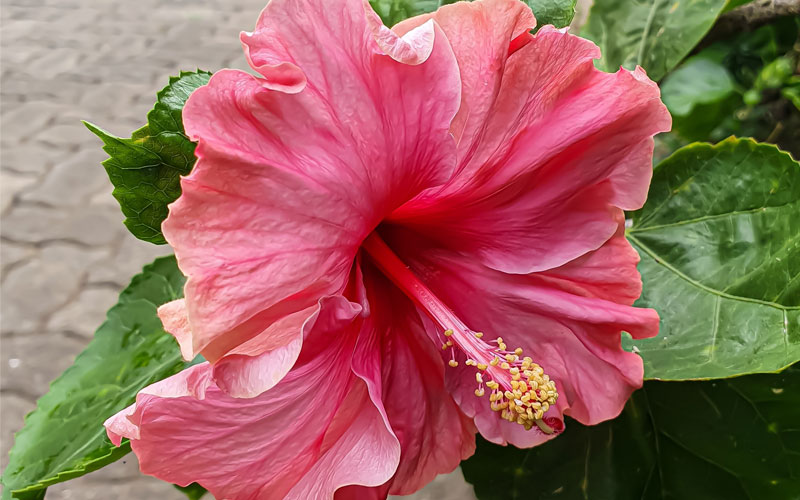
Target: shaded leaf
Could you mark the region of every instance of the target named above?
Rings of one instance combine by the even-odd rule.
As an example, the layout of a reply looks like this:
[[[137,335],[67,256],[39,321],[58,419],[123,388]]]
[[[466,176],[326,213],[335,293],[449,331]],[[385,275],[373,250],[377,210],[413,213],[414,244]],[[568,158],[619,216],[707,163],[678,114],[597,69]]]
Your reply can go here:
[[[666,106],[673,115],[686,116],[698,105],[718,102],[734,92],[734,81],[726,68],[722,64],[703,58],[691,58],[666,78],[661,86],[662,98]]]
[[[184,278],[178,269],[173,256],[158,259],[143,269],[120,294],[118,304],[109,310],[106,321],[100,326],[91,342],[70,367],[51,384],[49,392],[38,400],[37,408],[26,417],[23,429],[17,433],[9,464],[2,477],[4,499],[15,498],[30,500],[42,498],[47,486],[81,476],[115,461],[131,450],[128,442],[117,448],[107,438],[103,423],[106,419],[134,402],[136,393],[142,388],[177,372],[186,366],[173,337],[165,332],[156,313],[157,306],[182,296]]]
[[[728,500],[732,499],[781,500],[795,498],[800,488],[800,440],[797,435],[800,415],[800,368],[792,367],[780,374],[756,375],[725,380],[697,382],[646,382],[643,389],[636,392],[617,419],[594,426],[584,426],[569,420],[564,434],[543,445],[526,450],[494,445],[479,439],[476,455],[461,464],[464,475],[474,486],[479,500],[543,500],[548,499],[579,500]]]
[[[635,346],[644,359],[646,378],[666,379],[720,378],[750,373],[776,371],[800,360],[800,165],[776,147],[751,140],[731,138],[716,145],[699,143],[683,147],[656,167],[647,203],[634,217],[633,226],[626,234],[641,256],[640,269],[645,289],[637,305],[655,308],[661,317],[660,333],[656,338],[622,342],[628,348]]]
[[[723,10],[723,13],[727,12],[741,6],[751,2],[754,0],[727,0],[726,4]]]
[[[126,218],[125,223],[131,233],[139,239],[158,244],[166,243],[161,230],[161,223],[166,217],[168,212],[167,205],[177,198],[181,191],[179,179],[190,172],[196,160],[194,154],[195,144],[185,136],[181,116],[182,108],[192,91],[208,82],[211,73],[199,70],[195,72],[183,72],[177,77],[172,77],[169,84],[158,93],[156,105],[148,114],[148,124],[133,133],[130,139],[117,137],[92,124],[84,122],[87,128],[103,140],[105,150],[111,157],[102,162],[114,187],[113,195],[117,199]]]
[[[443,5],[454,3],[457,0],[370,0],[370,4],[382,19],[385,24],[390,27],[404,20],[421,14],[433,12]],[[559,28],[569,25],[575,13],[575,7],[577,0],[524,0],[531,8],[537,20],[537,26],[552,24]]]
[[[185,494],[189,500],[198,500],[205,496],[209,492],[200,485],[196,483],[192,483],[184,488],[175,484],[175,488]]]
[[[726,0],[631,0],[623,2],[616,0],[594,0],[586,25],[580,34],[596,42],[602,50],[602,57],[597,66],[606,71],[615,71],[621,66],[632,70],[636,65],[642,66],[652,80],[659,80],[684,59],[710,28],[726,4]]]
[[[536,18],[538,27],[545,25],[551,24],[558,28],[566,27],[571,23],[575,13],[575,7],[578,0],[524,0],[531,8]]]
[[[442,5],[454,3],[455,0],[447,0],[443,1],[435,0],[370,0],[370,4],[386,25],[390,27],[404,20],[418,15],[435,11]]]

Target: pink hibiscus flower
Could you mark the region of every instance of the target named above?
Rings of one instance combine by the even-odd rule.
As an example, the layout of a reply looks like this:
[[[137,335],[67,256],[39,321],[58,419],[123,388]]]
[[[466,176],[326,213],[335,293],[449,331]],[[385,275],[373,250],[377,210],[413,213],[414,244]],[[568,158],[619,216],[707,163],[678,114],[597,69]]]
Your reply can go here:
[[[600,51],[592,43],[547,25],[531,36],[535,21],[529,7],[517,0],[484,0],[450,5],[387,29],[366,2],[355,0],[271,0],[253,32],[242,35],[246,56],[260,76],[222,69],[187,101],[183,116],[188,135],[197,142],[198,161],[162,228],[187,278],[185,297],[158,310],[167,330],[174,334],[186,359],[202,354],[208,361],[140,391],[135,404],[105,423],[113,441],[129,438],[144,472],[177,484],[201,483],[218,499],[378,498],[414,492],[440,473],[449,472],[474,451],[475,430],[492,442],[529,448],[555,436],[563,427],[563,414],[589,425],[615,417],[644,377],[640,358],[620,348],[621,330],[639,339],[657,334],[657,313],[631,307],[641,288],[636,254],[623,237],[623,212],[643,205],[651,175],[652,136],[671,125],[655,84],[639,69],[608,74],[593,68]]]

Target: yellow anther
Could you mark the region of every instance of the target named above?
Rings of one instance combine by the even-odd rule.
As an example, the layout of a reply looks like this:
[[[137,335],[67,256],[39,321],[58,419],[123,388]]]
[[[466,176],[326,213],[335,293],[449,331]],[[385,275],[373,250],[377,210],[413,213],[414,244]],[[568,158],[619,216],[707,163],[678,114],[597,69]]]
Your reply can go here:
[[[495,341],[498,343],[498,344],[503,342],[503,341],[502,337],[497,337]]]
[[[515,349],[513,354],[507,353],[493,359],[490,364],[504,371],[505,373],[494,370],[485,372],[491,376],[492,380],[485,382],[485,386],[492,390],[490,397],[490,405],[493,411],[500,412],[503,419],[520,424],[526,429],[537,427],[546,433],[556,432],[543,421],[544,415],[556,402],[558,395],[555,384],[538,364],[534,363],[531,358],[527,357],[520,359],[521,349]],[[501,338],[498,343],[503,343]]]
[[[489,367],[487,365],[482,363],[478,363],[477,366],[478,369],[484,371]]]
[[[444,333],[445,336],[448,337],[452,336],[454,332],[452,329],[447,329],[449,330],[445,330]]]
[[[507,347],[506,344],[501,342],[502,343],[499,343],[498,347],[501,351],[505,351]]]
[[[480,339],[484,336],[483,332],[475,332],[475,334],[474,334],[476,338]]]
[[[480,397],[484,396],[485,392],[483,388],[479,388],[475,390],[475,395],[479,397]]]
[[[448,347],[452,347],[454,345],[452,341],[447,339],[446,344]]]
[[[454,360],[450,360],[448,363],[450,367],[454,367],[454,368],[458,366],[458,362]]]
[[[465,363],[468,366],[474,366],[477,364],[475,360],[469,359],[467,359]]]
[[[446,344],[443,344],[441,348],[443,349],[441,350],[445,350],[448,349],[449,346],[445,343]]]
[[[477,382],[482,384],[483,382],[483,378],[480,372],[477,372],[476,371],[475,376]]]
[[[523,349],[518,347],[519,348],[516,348],[514,352],[517,356],[521,356],[523,352]]]

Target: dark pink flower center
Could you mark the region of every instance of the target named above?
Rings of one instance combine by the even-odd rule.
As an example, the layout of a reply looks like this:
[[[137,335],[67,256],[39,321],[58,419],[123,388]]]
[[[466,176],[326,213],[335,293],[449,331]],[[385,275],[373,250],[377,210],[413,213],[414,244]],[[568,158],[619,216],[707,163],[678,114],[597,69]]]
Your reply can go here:
[[[544,415],[556,402],[558,395],[555,384],[530,357],[524,356],[521,348],[509,349],[500,336],[489,342],[483,341],[483,333],[473,331],[412,272],[374,231],[363,242],[362,247],[384,274],[394,283],[442,329],[437,332],[444,351],[449,349],[451,354],[449,365],[454,368],[458,367],[455,354],[455,348],[464,353],[467,365],[475,368],[476,387],[475,396],[484,397],[488,388],[490,407],[505,419],[530,429],[535,425],[544,432],[549,434],[561,429],[559,425],[555,430],[550,424],[556,419],[545,419]]]

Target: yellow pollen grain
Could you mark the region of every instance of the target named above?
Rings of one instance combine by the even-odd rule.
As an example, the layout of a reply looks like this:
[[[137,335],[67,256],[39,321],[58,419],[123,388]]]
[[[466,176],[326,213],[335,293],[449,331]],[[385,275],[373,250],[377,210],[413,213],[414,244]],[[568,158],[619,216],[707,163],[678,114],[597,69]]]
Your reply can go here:
[[[520,424],[526,429],[538,428],[547,433],[552,433],[553,429],[543,421],[544,415],[556,402],[558,395],[555,384],[539,365],[527,356],[521,359],[522,350],[518,348],[511,353],[502,354],[502,357],[495,357],[490,363],[495,369],[488,373],[492,379],[483,384],[493,391],[490,395],[490,406],[493,411],[499,412],[502,419]],[[498,376],[497,369],[507,372],[502,379],[494,380]],[[475,376],[480,384],[483,379],[478,371]],[[502,348],[502,339],[498,337],[498,348]],[[484,387],[480,386],[476,391],[477,395]],[[502,388],[497,380],[503,383]]]

